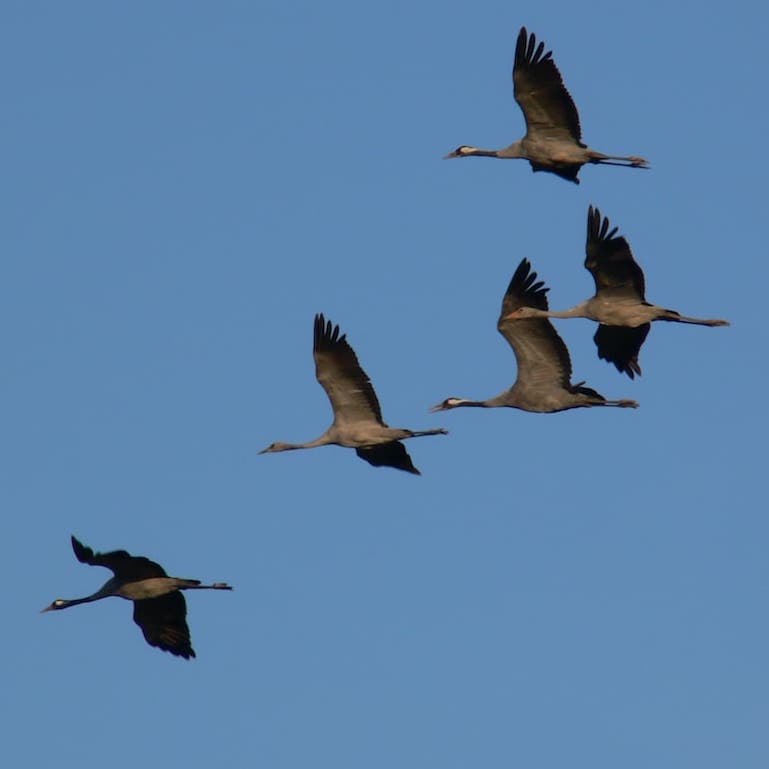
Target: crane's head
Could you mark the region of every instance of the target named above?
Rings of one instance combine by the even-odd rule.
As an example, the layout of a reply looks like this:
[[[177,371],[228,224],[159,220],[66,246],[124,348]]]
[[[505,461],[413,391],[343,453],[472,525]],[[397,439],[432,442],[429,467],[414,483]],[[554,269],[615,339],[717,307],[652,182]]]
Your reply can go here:
[[[541,311],[535,308],[523,306],[505,316],[502,320],[517,320],[542,317]]]
[[[430,408],[429,411],[433,413],[451,409],[460,406],[465,402],[462,398],[450,397],[440,403]]]
[[[457,149],[453,151],[444,156],[443,159],[449,159],[463,157],[472,155],[477,152],[477,148],[470,146],[464,145],[460,145]]]
[[[56,599],[48,606],[41,610],[41,614],[42,613],[54,610],[59,610],[65,608],[70,605],[70,602],[64,599]]]

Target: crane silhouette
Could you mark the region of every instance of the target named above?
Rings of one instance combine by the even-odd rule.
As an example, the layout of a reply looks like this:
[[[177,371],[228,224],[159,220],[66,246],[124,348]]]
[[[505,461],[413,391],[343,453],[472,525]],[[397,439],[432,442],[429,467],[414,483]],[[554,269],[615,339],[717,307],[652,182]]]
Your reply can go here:
[[[169,577],[160,565],[143,556],[132,556],[123,549],[106,553],[96,553],[72,536],[71,541],[73,550],[78,561],[89,565],[102,566],[111,570],[114,575],[95,593],[80,599],[55,599],[43,612],[63,609],[113,596],[124,598],[134,602],[133,620],[140,628],[148,644],[186,659],[196,656],[191,644],[189,628],[186,622],[186,602],[180,590],[201,589],[232,590],[231,586],[224,583],[203,584],[198,580]]]
[[[400,440],[429,435],[448,434],[444,428],[419,431],[389,427],[383,420],[380,406],[370,379],[360,366],[356,355],[337,325],[327,321],[322,314],[316,314],[314,322],[314,340],[313,351],[316,368],[316,377],[328,396],[334,415],[333,424],[317,439],[301,444],[275,442],[258,453],[262,454],[332,445],[355,448],[357,455],[373,466],[387,466],[420,475]]]
[[[513,349],[517,363],[517,378],[512,387],[493,398],[480,401],[451,397],[433,407],[431,411],[435,412],[461,407],[511,407],[531,412],[548,413],[583,407],[608,406],[638,408],[638,402],[628,399],[608,400],[592,388],[585,387],[583,382],[571,384],[572,367],[567,347],[547,318],[517,319],[514,311],[522,307],[536,307],[546,311],[548,306],[546,294],[549,290],[533,271],[528,260],[523,259],[516,270],[504,296],[497,328]]]
[[[704,319],[685,316],[676,311],[651,304],[645,300],[645,280],[643,272],[635,260],[626,238],[617,235],[618,227],[611,229],[609,219],[601,216],[599,209],[590,206],[588,212],[585,268],[592,274],[596,289],[594,296],[567,310],[557,311],[531,307],[520,307],[511,313],[510,318],[588,318],[600,324],[594,336],[599,358],[613,364],[622,373],[626,373],[631,379],[642,373],[637,357],[654,320],[716,327],[730,325],[728,321],[719,319]]]
[[[534,172],[546,171],[579,185],[578,172],[586,163],[648,168],[648,162],[641,157],[607,155],[590,148],[582,142],[579,116],[572,98],[563,83],[561,75],[549,51],[544,53],[544,42],[537,43],[535,36],[522,27],[517,38],[513,71],[514,97],[523,112],[526,123],[526,135],[503,149],[491,150],[462,145],[443,159],[479,156],[507,159],[521,158],[528,160]]]

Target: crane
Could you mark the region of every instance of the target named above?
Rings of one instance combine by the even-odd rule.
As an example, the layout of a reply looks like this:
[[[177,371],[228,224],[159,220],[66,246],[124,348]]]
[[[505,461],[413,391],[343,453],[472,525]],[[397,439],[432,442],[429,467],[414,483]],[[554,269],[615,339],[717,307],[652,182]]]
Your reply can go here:
[[[641,157],[607,155],[590,148],[582,142],[579,116],[572,98],[563,83],[561,75],[549,51],[545,53],[543,41],[538,44],[534,34],[528,34],[526,28],[521,27],[515,49],[513,75],[514,97],[523,112],[526,124],[526,135],[503,149],[491,150],[463,145],[447,155],[443,159],[470,157],[493,157],[505,159],[523,158],[529,161],[533,172],[546,171],[579,185],[578,172],[586,163],[648,168],[648,162]]]
[[[334,415],[333,424],[317,439],[301,444],[275,442],[258,453],[262,454],[332,445],[354,448],[358,456],[373,466],[388,466],[418,475],[418,471],[400,440],[429,435],[448,434],[443,428],[418,431],[389,427],[383,420],[380,405],[370,379],[361,367],[354,351],[337,325],[325,320],[324,314],[316,314],[314,322],[314,337],[313,352],[316,369],[316,377],[328,396]]]
[[[191,645],[189,628],[186,622],[186,603],[181,590],[199,589],[232,590],[232,586],[219,582],[204,586],[199,580],[169,577],[160,565],[143,556],[132,556],[122,549],[106,553],[96,553],[73,536],[70,541],[78,562],[110,569],[114,575],[96,592],[83,598],[73,599],[57,599],[41,611],[59,610],[113,596],[120,597],[134,602],[133,620],[141,629],[147,644],[187,659],[197,656]]]
[[[571,363],[567,347],[547,318],[522,319],[515,316],[515,310],[522,307],[536,307],[545,311],[548,306],[546,294],[549,290],[532,270],[528,259],[523,259],[514,273],[503,299],[497,328],[513,349],[517,363],[517,378],[512,386],[495,397],[481,401],[450,397],[430,409],[434,412],[461,407],[510,407],[537,413],[552,413],[580,407],[609,406],[637,408],[639,403],[630,399],[608,400],[583,382],[571,384]]]
[[[685,316],[676,311],[648,303],[645,298],[645,280],[643,272],[635,260],[626,238],[617,235],[618,227],[611,229],[609,219],[601,216],[600,210],[590,205],[588,212],[585,268],[593,275],[596,290],[594,296],[567,310],[557,311],[531,307],[519,307],[511,313],[510,318],[588,318],[600,324],[594,336],[599,358],[613,364],[621,373],[625,373],[632,379],[641,373],[638,356],[653,321],[665,321],[714,327],[730,325],[728,321],[719,319],[704,319]]]

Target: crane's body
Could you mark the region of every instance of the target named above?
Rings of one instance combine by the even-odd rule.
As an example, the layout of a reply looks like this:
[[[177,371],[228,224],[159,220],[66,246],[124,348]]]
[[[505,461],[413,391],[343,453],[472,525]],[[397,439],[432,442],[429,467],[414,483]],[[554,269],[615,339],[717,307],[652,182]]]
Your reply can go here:
[[[333,445],[355,449],[358,456],[374,466],[389,466],[415,474],[420,474],[400,440],[431,435],[448,434],[443,428],[418,431],[389,427],[383,420],[379,402],[370,379],[360,365],[354,351],[338,328],[319,314],[315,316],[313,352],[316,366],[316,377],[328,396],[334,415],[333,423],[323,434],[314,440],[304,443],[274,442],[259,453],[263,454]]]
[[[96,553],[72,536],[71,543],[76,557],[81,563],[106,567],[113,571],[114,576],[105,582],[101,588],[89,596],[75,599],[55,599],[43,612],[59,610],[109,597],[119,597],[134,602],[134,620],[141,629],[147,643],[186,659],[197,656],[191,646],[189,629],[186,622],[186,603],[180,591],[192,589],[232,590],[231,586],[221,582],[205,585],[196,580],[168,576],[160,565],[142,556],[133,556],[122,550],[105,553]]]
[[[616,227],[610,230],[609,218],[603,217],[598,209],[590,205],[588,213],[585,268],[593,275],[596,290],[594,296],[564,311],[554,311],[544,308],[521,306],[508,315],[509,319],[557,318],[587,318],[600,324],[594,338],[599,357],[615,365],[616,369],[632,378],[641,374],[638,356],[653,321],[663,321],[715,327],[729,325],[728,321],[720,319],[707,319],[685,316],[676,311],[646,302],[645,294],[645,277],[640,267],[635,261],[625,236],[618,236]]]
[[[503,299],[497,328],[513,349],[518,367],[517,378],[512,387],[492,398],[480,401],[451,397],[433,407],[433,412],[462,407],[481,407],[485,408],[508,407],[536,413],[552,413],[575,408],[599,406],[638,407],[637,402],[627,399],[607,400],[599,393],[581,383],[571,384],[572,371],[570,357],[565,344],[546,317],[518,318],[515,312],[523,307],[534,307],[545,311],[548,307],[546,295],[548,290],[532,270],[529,261],[524,258],[515,272]]]
[[[586,164],[600,164],[647,168],[649,163],[641,157],[608,155],[588,147],[582,142],[579,116],[572,98],[563,83],[561,75],[553,60],[551,51],[544,53],[544,43],[537,44],[535,35],[527,33],[526,28],[522,27],[517,38],[513,72],[514,96],[524,115],[527,130],[524,137],[501,149],[484,149],[464,144],[447,155],[445,159],[465,157],[492,157],[502,159],[527,159],[533,172],[546,171],[577,184],[579,171]]]

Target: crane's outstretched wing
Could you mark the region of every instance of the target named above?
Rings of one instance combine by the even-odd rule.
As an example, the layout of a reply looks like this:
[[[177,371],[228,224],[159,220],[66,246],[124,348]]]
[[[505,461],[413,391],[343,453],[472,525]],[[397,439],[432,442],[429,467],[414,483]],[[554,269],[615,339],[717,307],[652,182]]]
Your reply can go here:
[[[515,52],[513,73],[514,95],[523,112],[527,127],[527,136],[574,141],[581,144],[581,131],[578,113],[571,96],[565,87],[560,73],[552,58],[552,51],[544,52],[544,43],[537,44],[535,34],[528,35],[526,28],[522,27],[518,35]]]
[[[84,545],[72,535],[71,542],[74,553],[78,561],[85,564],[102,566],[111,570],[117,578],[127,582],[154,577],[167,577],[165,570],[158,564],[145,557],[136,557],[123,550],[119,550],[106,553],[96,553],[89,547]]]
[[[356,454],[370,464],[376,467],[385,466],[396,468],[413,474],[422,475],[414,465],[404,445],[398,441],[394,441],[389,443],[376,445],[370,447],[356,448]]]
[[[334,413],[334,424],[376,421],[380,424],[384,424],[379,403],[369,378],[360,365],[355,353],[347,341],[345,335],[340,333],[339,326],[326,321],[323,314],[316,314],[314,325],[314,345],[313,349],[316,368],[316,378],[326,392]]]
[[[642,374],[638,359],[640,350],[649,332],[651,324],[647,323],[637,327],[629,327],[611,326],[600,324],[594,336],[594,341],[597,347],[598,357],[614,365],[620,373],[625,373],[632,379]]]
[[[133,620],[141,629],[148,644],[186,659],[196,656],[191,644],[189,628],[186,622],[186,603],[183,595],[179,590],[154,598],[134,601]]]
[[[565,344],[548,318],[505,319],[507,315],[524,305],[547,311],[548,305],[546,294],[549,289],[541,281],[537,282],[537,274],[531,270],[531,264],[527,259],[523,259],[514,274],[503,299],[501,312],[497,327],[515,352],[518,369],[516,384],[531,386],[559,386],[570,390],[571,364],[569,354]]]
[[[609,218],[602,218],[600,210],[591,205],[588,212],[585,268],[593,275],[596,288],[596,295],[609,295],[617,297],[634,298],[641,302],[645,302],[645,284],[643,272],[634,259],[628,241],[622,236],[616,236],[618,227],[609,230],[610,226]]]

